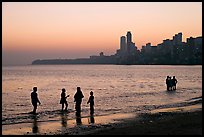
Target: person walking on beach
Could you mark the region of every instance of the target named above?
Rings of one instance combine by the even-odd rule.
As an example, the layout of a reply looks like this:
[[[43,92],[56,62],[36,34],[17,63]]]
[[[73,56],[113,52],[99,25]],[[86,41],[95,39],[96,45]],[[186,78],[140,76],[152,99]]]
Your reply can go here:
[[[93,92],[91,90],[89,99],[87,103],[88,105],[90,102],[90,114],[93,115],[94,113],[94,99]]]
[[[68,94],[66,97],[66,93],[64,92],[66,92],[65,88],[63,88],[61,93],[61,97],[60,104],[62,104],[62,112],[64,109],[64,103],[66,105],[65,110],[66,111],[67,111],[68,105],[66,98],[70,96]]]
[[[176,90],[176,85],[178,81],[177,80],[175,77],[176,76],[173,76],[172,83],[172,89],[175,90]]]
[[[36,114],[37,104],[38,102],[40,106],[41,103],[38,98],[38,94],[36,93],[37,91],[37,87],[33,87],[33,92],[31,94],[31,101],[33,106],[33,110],[32,113],[35,114]]]
[[[80,114],[81,110],[81,105],[82,99],[84,96],[82,92],[80,87],[77,87],[77,91],[74,96],[74,102],[76,102],[75,106],[76,112],[79,112]]]

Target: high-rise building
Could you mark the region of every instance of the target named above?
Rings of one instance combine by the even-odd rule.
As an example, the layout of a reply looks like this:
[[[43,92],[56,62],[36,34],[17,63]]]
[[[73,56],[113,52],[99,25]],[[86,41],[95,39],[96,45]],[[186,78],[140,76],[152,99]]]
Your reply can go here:
[[[173,44],[176,45],[178,44],[178,37],[176,33],[175,36],[173,38]]]
[[[177,34],[177,44],[180,45],[182,44],[182,33],[181,32]]]
[[[126,47],[126,37],[125,36],[121,36],[120,41],[120,50],[123,52],[125,52],[127,48]]]
[[[182,33],[181,32],[177,34],[176,33],[174,37],[173,35],[173,45],[182,45]]]
[[[129,54],[130,50],[130,49],[132,41],[132,35],[130,31],[128,31],[126,37],[127,35],[127,51]]]
[[[121,49],[117,50],[117,55],[122,56],[124,56],[135,55],[137,51],[137,46],[136,48],[135,43],[132,42],[132,35],[130,31],[128,31],[126,35],[127,36],[121,36],[120,39],[120,48]]]
[[[127,35],[127,43],[131,43],[132,41],[132,35],[130,31],[128,31],[126,37]]]
[[[173,36],[172,42],[173,40],[173,45],[176,45],[175,36]]]

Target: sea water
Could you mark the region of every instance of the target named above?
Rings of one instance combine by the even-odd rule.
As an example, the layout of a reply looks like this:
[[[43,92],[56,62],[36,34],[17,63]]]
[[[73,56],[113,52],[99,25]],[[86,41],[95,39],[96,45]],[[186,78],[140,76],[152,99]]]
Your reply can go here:
[[[189,100],[190,99],[202,96],[202,66],[200,65],[193,66],[149,65],[28,65],[24,66],[3,66],[2,71],[2,124],[5,125],[17,123],[32,122],[32,119],[28,113],[32,111],[33,107],[32,107],[30,95],[34,86],[39,87],[37,92],[41,103],[37,110],[39,121],[45,121],[58,120],[61,108],[60,99],[61,89],[66,88],[66,94],[71,96],[67,97],[68,105],[68,112],[69,114],[68,119],[75,119],[75,104],[73,96],[76,92],[76,87],[80,86],[84,96],[81,107],[82,107],[81,117],[89,116],[89,105],[87,103],[90,91],[93,91],[95,99],[95,116],[120,113],[128,113],[130,112],[139,113],[148,111],[153,108],[164,106],[172,105]],[[175,76],[178,81],[176,91],[167,91],[165,80],[167,75],[170,76]]]

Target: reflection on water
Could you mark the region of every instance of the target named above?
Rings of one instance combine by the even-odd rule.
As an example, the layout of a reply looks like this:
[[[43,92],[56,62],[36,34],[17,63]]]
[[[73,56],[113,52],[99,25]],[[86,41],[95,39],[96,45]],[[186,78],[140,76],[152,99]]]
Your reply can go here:
[[[39,87],[38,94],[42,104],[37,110],[40,115],[37,121],[48,121],[58,115],[58,111],[55,110],[60,107],[59,102],[60,92],[62,87],[67,88],[70,96],[71,97],[67,100],[70,108],[69,119],[74,119],[75,124],[75,113],[73,99],[77,86],[83,87],[84,98],[82,102],[82,117],[87,116],[90,117],[89,108],[86,104],[91,90],[94,91],[96,105],[94,107],[96,108],[95,119],[97,115],[102,115],[118,113],[136,112],[145,112],[150,109],[146,106],[155,105],[163,105],[175,103],[187,100],[196,97],[202,96],[202,66],[186,66],[154,65],[58,65],[44,65],[40,66],[30,65],[27,66],[22,66],[14,67],[10,66],[2,68],[2,124],[9,124],[25,122],[29,122],[30,120],[26,114],[20,115],[31,110],[30,93],[35,85]],[[173,92],[166,92],[166,85],[165,80],[167,75],[171,76],[175,75],[178,79],[177,90]],[[82,124],[88,122],[87,117],[85,122],[82,118]]]
[[[32,133],[38,133],[39,132],[37,119],[37,115],[33,115],[32,117],[33,121]]]
[[[81,117],[81,112],[76,112],[76,123],[77,125],[81,125],[82,124]]]
[[[67,113],[62,112],[61,115],[61,123],[63,127],[67,127]]]

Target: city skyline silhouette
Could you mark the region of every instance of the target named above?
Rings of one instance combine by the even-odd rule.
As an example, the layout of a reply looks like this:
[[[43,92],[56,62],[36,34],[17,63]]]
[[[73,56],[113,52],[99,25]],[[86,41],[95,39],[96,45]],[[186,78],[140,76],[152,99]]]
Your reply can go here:
[[[103,51],[99,53],[99,56],[95,55],[92,55],[88,58],[65,59],[41,59],[35,60],[31,63],[34,65],[55,64],[107,64],[130,65],[165,65],[201,65],[202,63],[202,36],[194,38],[192,37],[187,38],[185,43],[182,40],[182,32],[180,32],[171,37],[173,38],[171,39],[166,39],[164,40],[160,43],[155,46],[151,45],[150,41],[144,47],[143,45],[141,50],[140,51],[132,40],[132,36],[131,31],[127,31],[127,34],[120,37],[120,44],[119,49],[117,49],[115,54],[109,56],[105,55]]]
[[[173,35],[178,32],[182,32],[183,34],[182,40],[184,41],[190,37],[198,37],[202,35],[202,2],[174,2],[170,3],[162,2],[94,2],[72,2],[62,3],[42,2],[30,3],[24,2],[20,3],[6,2],[2,2],[2,59],[3,65],[25,65],[29,64],[36,59],[64,59],[87,58],[91,55],[95,55],[103,51],[107,55],[113,55],[120,44],[120,36],[129,30],[133,35],[132,40],[140,51],[143,45],[150,42],[154,46],[162,42],[162,40],[170,38]]]

